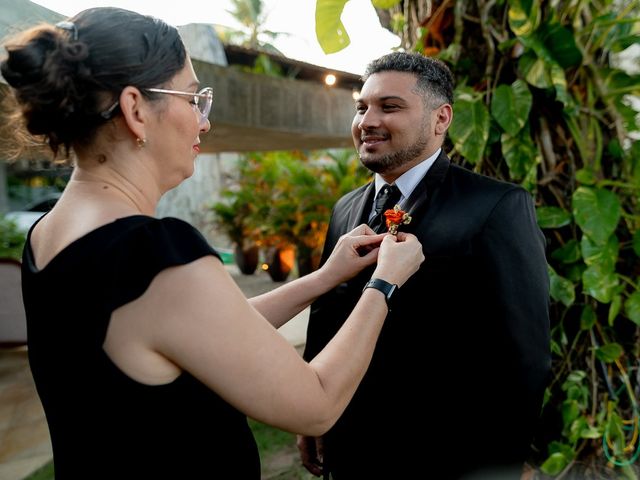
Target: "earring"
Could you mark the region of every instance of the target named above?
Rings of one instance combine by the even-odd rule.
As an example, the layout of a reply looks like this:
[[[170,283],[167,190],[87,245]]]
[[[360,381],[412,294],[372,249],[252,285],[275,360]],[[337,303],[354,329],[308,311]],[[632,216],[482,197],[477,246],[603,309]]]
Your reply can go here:
[[[136,141],[138,148],[143,148],[146,146],[146,142],[147,142],[146,138],[137,138]]]

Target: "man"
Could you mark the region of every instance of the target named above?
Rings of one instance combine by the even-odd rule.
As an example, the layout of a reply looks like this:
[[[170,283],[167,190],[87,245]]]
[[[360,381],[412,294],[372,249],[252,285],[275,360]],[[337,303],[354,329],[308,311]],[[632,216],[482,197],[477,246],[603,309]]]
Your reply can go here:
[[[410,223],[399,228],[417,235],[423,245],[426,260],[415,275],[392,295],[389,313],[368,372],[343,416],[323,438],[323,449],[318,456],[313,439],[297,439],[304,463],[311,472],[340,480],[371,478],[407,479],[424,478],[452,479],[465,478],[518,478],[529,447],[550,368],[547,268],[543,235],[537,225],[531,195],[518,186],[482,176],[450,163],[441,146],[453,117],[453,78],[444,63],[415,53],[394,52],[372,62],[367,69],[352,126],[353,141],[363,164],[375,173],[375,181],[342,197],[334,207],[326,240],[324,258],[330,253],[339,237],[363,221],[375,226],[377,211],[392,207],[394,201],[413,217]],[[337,331],[355,304],[372,272],[366,271],[320,298],[312,305],[304,358],[312,359]],[[382,206],[386,189],[385,184],[398,186],[396,198]]]

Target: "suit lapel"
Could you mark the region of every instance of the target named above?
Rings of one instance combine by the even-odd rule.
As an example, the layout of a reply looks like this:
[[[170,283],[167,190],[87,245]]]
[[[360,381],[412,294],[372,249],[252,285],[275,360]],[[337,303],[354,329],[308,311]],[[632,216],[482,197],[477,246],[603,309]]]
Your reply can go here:
[[[365,212],[370,212],[370,205],[373,201],[373,194],[375,190],[374,182],[370,182],[363,190],[361,194],[358,197],[354,198],[353,205],[349,212],[347,223],[347,231],[350,231],[362,223]]]
[[[404,205],[404,209],[410,215],[415,218],[422,218],[427,207],[433,191],[441,184],[445,177],[449,168],[450,161],[447,155],[442,150],[437,159],[413,191],[409,198]],[[412,230],[412,223],[402,229],[408,231]]]

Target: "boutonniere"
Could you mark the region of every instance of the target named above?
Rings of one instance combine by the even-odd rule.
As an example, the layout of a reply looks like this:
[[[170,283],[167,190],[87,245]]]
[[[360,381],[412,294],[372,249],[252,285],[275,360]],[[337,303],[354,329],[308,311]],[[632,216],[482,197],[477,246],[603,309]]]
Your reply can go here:
[[[384,215],[386,219],[386,224],[389,231],[392,235],[397,235],[397,232],[400,225],[405,224],[409,224],[411,220],[411,216],[409,216],[407,212],[401,210],[399,205],[395,205],[394,209],[389,209],[384,212]]]

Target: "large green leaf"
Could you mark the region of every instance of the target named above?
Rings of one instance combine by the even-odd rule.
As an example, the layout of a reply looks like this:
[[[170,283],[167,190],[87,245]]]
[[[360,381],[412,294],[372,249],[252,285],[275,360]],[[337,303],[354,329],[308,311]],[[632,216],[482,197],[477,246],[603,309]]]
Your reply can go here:
[[[537,56],[534,52],[529,51],[520,58],[518,63],[518,67],[522,75],[528,83],[535,87],[542,89],[552,88],[553,84],[549,70],[546,67],[545,61]]]
[[[509,7],[508,18],[509,26],[514,33],[518,36],[524,36],[529,35],[535,31],[540,23],[541,17],[540,0],[508,0]]]
[[[603,271],[614,271],[616,263],[617,262],[620,248],[617,236],[613,235],[610,237],[604,245],[598,245],[587,236],[585,234],[582,238],[580,243],[582,256],[587,265],[592,265],[599,264]]]
[[[516,136],[519,131],[523,128],[527,121],[532,103],[532,96],[528,86],[524,81],[518,79],[511,85],[501,84],[495,91],[491,104],[491,113],[499,125],[508,133],[512,136]]]
[[[637,325],[640,326],[640,292],[636,291],[629,296],[624,305],[625,309],[625,313],[629,319]]]
[[[541,471],[547,475],[555,476],[559,474],[569,463],[570,459],[566,457],[563,453],[557,452],[550,455],[544,462],[541,467]]]
[[[597,358],[607,363],[610,363],[618,359],[622,355],[624,351],[622,347],[618,343],[612,342],[613,343],[608,343],[599,348],[597,348],[595,352]]]
[[[614,294],[619,283],[619,277],[612,271],[603,269],[599,263],[588,267],[584,272],[582,276],[584,292],[602,303],[606,304],[610,302]]]
[[[341,21],[341,17],[344,7],[348,0],[316,0],[315,20],[316,28],[316,36],[321,47],[325,54],[329,54],[337,52],[347,47],[350,43],[350,39],[344,26]]]
[[[615,193],[606,189],[581,186],[576,189],[573,195],[572,202],[573,212],[576,222],[581,228],[596,244],[601,245],[605,244],[609,237],[615,230],[621,216],[621,208],[620,201]]]
[[[572,111],[576,108],[567,91],[567,82],[563,63],[575,64],[581,62],[581,54],[572,39],[569,45],[556,45],[555,43],[561,41],[564,36],[572,36],[569,32],[556,23],[544,23],[535,34],[520,39],[527,50],[520,62],[519,67],[527,82],[539,88],[554,88],[557,100]]]
[[[524,178],[541,159],[540,153],[533,142],[527,128],[520,130],[519,135],[513,136],[505,132],[501,135],[501,142],[502,152],[509,169],[511,176],[514,180],[520,180]]]
[[[549,266],[548,269],[550,281],[550,294],[553,299],[561,302],[568,307],[574,303],[575,299],[575,287],[569,280],[557,274],[553,268]]]
[[[547,206],[536,207],[537,222],[540,228],[559,228],[567,225],[571,223],[572,217],[571,213],[559,207]]]
[[[461,95],[456,102],[456,113],[452,124],[449,130],[449,133],[454,143],[455,149],[472,164],[476,164],[482,159],[489,134],[490,126],[490,118],[488,110],[482,101],[481,97],[474,99],[467,95]]]
[[[580,64],[582,60],[582,54],[576,44],[574,34],[569,29],[564,27],[559,22],[547,22],[542,24],[536,34],[540,39],[550,57],[561,66],[563,70]]]

